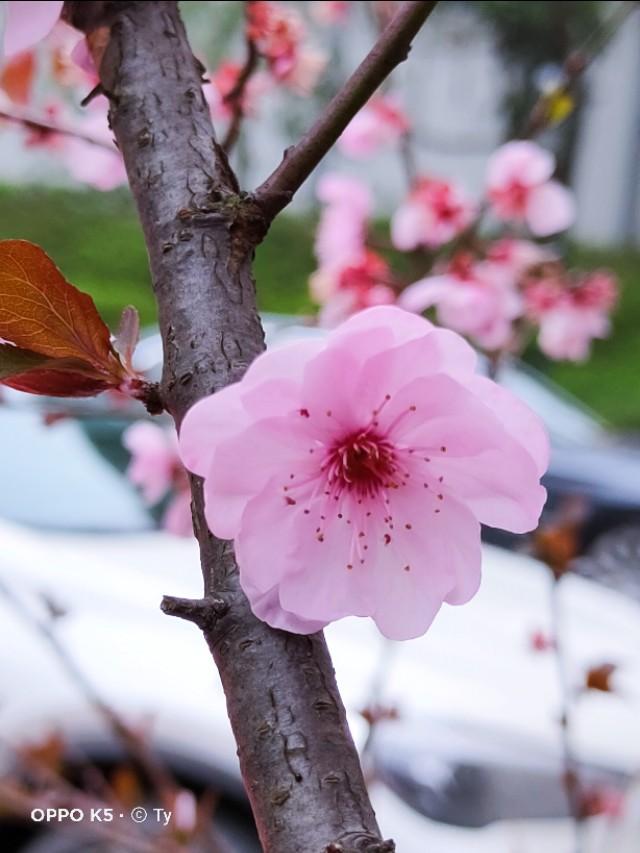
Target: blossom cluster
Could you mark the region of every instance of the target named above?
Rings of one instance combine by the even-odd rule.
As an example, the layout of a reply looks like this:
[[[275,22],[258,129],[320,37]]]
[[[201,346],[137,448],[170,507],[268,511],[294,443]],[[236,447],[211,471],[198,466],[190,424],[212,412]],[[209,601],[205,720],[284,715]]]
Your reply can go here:
[[[553,178],[556,163],[552,154],[530,140],[507,142],[490,156],[486,169],[484,198],[476,201],[454,182],[427,175],[414,176],[409,192],[392,215],[390,225],[391,249],[411,254],[412,267],[423,271],[412,280],[394,273],[387,254],[380,251],[370,223],[374,208],[371,192],[362,181],[337,173],[325,174],[318,183],[317,196],[323,206],[314,246],[318,265],[310,280],[311,296],[320,307],[319,324],[331,327],[362,308],[395,303],[418,314],[432,309],[439,324],[465,335],[477,346],[491,353],[521,351],[535,333],[540,348],[549,358],[582,361],[589,356],[592,340],[607,336],[618,289],[613,275],[604,271],[580,275],[565,270],[554,248],[540,241],[569,228],[575,216],[572,193]],[[344,155],[364,158],[409,138],[411,126],[396,99],[389,95],[376,95],[345,129],[339,144]]]

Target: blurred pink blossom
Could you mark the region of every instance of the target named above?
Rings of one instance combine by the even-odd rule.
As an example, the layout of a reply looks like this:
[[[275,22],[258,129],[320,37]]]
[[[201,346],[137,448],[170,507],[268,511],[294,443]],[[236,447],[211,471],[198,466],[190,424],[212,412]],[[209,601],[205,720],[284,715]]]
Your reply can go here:
[[[0,62],[18,54],[28,49],[46,37],[53,28],[61,13],[63,2],[56,0],[9,0],[4,4],[4,32],[0,32]]]
[[[369,102],[356,114],[342,134],[338,142],[338,146],[346,155],[357,158],[370,156],[383,147],[394,144],[409,130],[410,126],[407,116],[392,96],[379,95],[371,98]]]
[[[396,298],[395,292],[391,286],[391,273],[388,263],[378,254],[370,250],[366,250],[359,261],[334,271],[320,271],[315,275],[323,277],[324,292],[321,292],[317,282],[312,281],[312,291],[316,297],[323,296],[317,300],[322,306],[319,316],[319,325],[327,327],[336,326],[352,314],[369,307],[393,304]]]
[[[546,236],[565,230],[573,223],[575,216],[573,196],[562,184],[551,179],[555,166],[555,159],[553,155],[533,142],[521,140],[509,142],[496,150],[489,160],[487,170],[487,193],[494,215],[504,221],[524,222],[535,236]]]
[[[539,324],[538,345],[547,356],[556,360],[584,361],[589,357],[592,340],[608,336],[610,329],[609,315],[617,300],[617,284],[614,276],[606,271],[596,271],[574,282],[562,278],[549,276],[527,283],[524,290],[526,310],[530,319]]]
[[[475,205],[451,182],[421,177],[416,183],[409,196],[394,214],[391,223],[391,235],[393,243],[399,250],[408,251],[421,247],[436,248],[450,241],[470,225],[476,214]]]
[[[459,253],[452,261],[443,274],[427,277],[407,287],[398,298],[398,304],[405,309],[420,313],[433,306],[437,306],[437,319],[440,324],[470,337],[480,346],[489,351],[499,350],[508,346],[513,338],[513,322],[522,312],[522,301],[516,289],[513,275],[510,269],[490,261],[476,261],[466,253]]]
[[[141,490],[144,500],[151,505],[156,504],[168,494],[173,493],[163,518],[163,528],[176,535],[187,536],[192,535],[192,527],[190,503],[190,492],[187,478],[178,453],[177,437],[173,430],[164,429],[150,422],[140,421],[127,428],[123,436],[123,444],[132,456],[126,475]]]
[[[234,540],[241,583],[257,616],[278,628],[309,634],[346,615],[371,616],[385,636],[400,640],[424,634],[444,601],[460,605],[474,596],[480,582],[480,522],[522,533],[535,527],[546,495],[538,480],[548,464],[548,439],[537,417],[509,392],[475,373],[476,355],[460,337],[396,307],[376,307],[358,313],[321,340],[306,340],[268,351],[254,361],[241,381],[199,401],[187,414],[180,433],[180,451],[185,466],[204,478],[206,519],[213,533]]]
[[[509,269],[514,279],[518,280],[532,267],[557,260],[556,255],[549,249],[528,240],[509,238],[502,238],[488,245],[486,252],[487,260],[498,265],[502,265]]]
[[[247,5],[247,18],[246,35],[255,45],[258,51],[266,60],[270,71],[276,79],[302,94],[307,94],[313,89],[319,76],[326,65],[327,59],[324,53],[304,43],[306,32],[303,20],[297,10],[276,3],[251,1]]]
[[[367,222],[373,207],[373,202],[369,188],[362,181],[336,173],[327,173],[318,181],[317,196],[324,206],[316,234],[314,250],[321,270],[335,270],[360,260],[364,254]],[[323,297],[316,300],[324,303]]]

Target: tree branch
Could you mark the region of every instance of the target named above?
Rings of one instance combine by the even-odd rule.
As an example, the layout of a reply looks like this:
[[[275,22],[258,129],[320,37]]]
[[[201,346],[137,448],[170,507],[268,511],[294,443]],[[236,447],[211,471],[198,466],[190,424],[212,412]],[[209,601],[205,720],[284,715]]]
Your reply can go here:
[[[222,100],[231,107],[232,113],[229,125],[222,143],[223,148],[227,154],[232,150],[238,138],[244,114],[244,108],[243,101],[248,83],[258,67],[259,55],[254,43],[251,39],[246,38],[247,54],[245,61],[234,87]]]
[[[165,354],[161,394],[178,427],[188,409],[199,399],[240,378],[248,365],[264,348],[251,269],[254,251],[270,222],[254,199],[239,192],[237,181],[215,136],[201,87],[200,72],[187,41],[175,2],[106,3],[115,18],[100,69],[101,83],[111,99],[110,120],[125,162],[147,244]],[[323,635],[297,636],[274,630],[254,616],[241,589],[231,543],[216,540],[206,526],[201,478],[191,477],[194,527],[200,547],[205,599],[225,600],[227,608],[204,619],[202,603],[194,608],[220,673],[243,775],[264,850],[268,853],[321,853],[329,848],[349,853],[393,849],[379,835]],[[195,615],[193,606],[173,602],[167,608]],[[82,3],[83,14],[92,3]]]
[[[337,140],[352,118],[366,103],[386,77],[408,56],[412,40],[436,5],[428,0],[406,0],[384,30],[372,49],[352,75],[330,102],[324,112],[297,144],[287,150],[281,163],[277,168],[256,191],[255,198],[271,219],[290,202],[293,196]]]
[[[21,125],[27,129],[43,134],[59,135],[82,140],[95,146],[103,148],[117,155],[117,149],[111,143],[100,140],[82,131],[69,126],[59,125],[41,117],[35,113],[23,109],[15,108],[10,112],[7,108],[0,110],[0,120],[4,120]]]

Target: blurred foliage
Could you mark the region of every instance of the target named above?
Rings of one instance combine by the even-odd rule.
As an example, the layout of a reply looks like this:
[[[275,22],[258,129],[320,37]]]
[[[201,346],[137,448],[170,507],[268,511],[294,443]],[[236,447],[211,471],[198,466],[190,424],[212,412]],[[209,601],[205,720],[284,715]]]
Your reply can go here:
[[[112,328],[116,327],[121,309],[128,304],[136,304],[145,325],[155,321],[155,307],[148,276],[146,253],[133,207],[127,191],[105,193],[24,187],[20,188],[0,188],[0,238],[22,238],[34,241],[48,251],[67,277],[76,285],[92,294],[101,312]],[[609,340],[595,342],[593,357],[586,364],[550,363],[534,347],[528,357],[537,367],[588,404],[619,428],[640,429],[640,386],[638,382],[637,329],[640,324],[640,252],[635,249],[597,250],[578,246],[570,248],[570,263],[585,269],[609,267],[619,275],[622,288],[622,301],[614,316],[614,332]],[[263,310],[286,313],[309,313],[312,308],[307,289],[307,278],[314,268],[313,248],[313,220],[281,216],[273,225],[263,245],[258,248],[255,268],[260,305]],[[396,267],[408,273],[411,257],[398,256]]]

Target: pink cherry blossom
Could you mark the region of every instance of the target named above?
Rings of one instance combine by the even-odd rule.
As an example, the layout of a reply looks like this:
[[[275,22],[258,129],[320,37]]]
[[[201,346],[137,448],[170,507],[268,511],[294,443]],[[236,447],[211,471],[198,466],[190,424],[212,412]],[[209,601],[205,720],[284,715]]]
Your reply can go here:
[[[325,54],[304,43],[306,32],[303,20],[297,10],[269,2],[256,2],[247,3],[247,22],[246,31],[247,37],[256,47],[258,51],[266,60],[270,71],[276,79],[302,94],[310,93],[327,62]]]
[[[559,276],[549,276],[527,283],[524,292],[527,316],[539,325],[538,345],[547,356],[556,360],[584,361],[589,357],[592,340],[607,337],[610,331],[609,314],[617,300],[617,287],[615,277],[604,271],[596,271],[574,282]]]
[[[349,124],[338,141],[338,146],[346,155],[357,158],[370,156],[382,148],[396,143],[408,131],[410,126],[407,116],[392,96],[379,95],[372,98],[356,115]]]
[[[451,182],[421,177],[417,182],[409,196],[396,212],[391,220],[391,235],[394,245],[400,250],[409,251],[422,246],[436,248],[452,240],[472,222],[476,213],[475,207],[457,187]]]
[[[508,347],[513,335],[513,322],[522,312],[522,301],[515,287],[515,281],[511,269],[490,261],[477,261],[465,254],[458,254],[452,261],[447,270],[442,274],[425,278],[407,287],[399,296],[398,303],[402,308],[420,313],[433,306],[437,306],[437,319],[440,324],[468,336],[486,350],[493,351]]]
[[[318,300],[323,306],[319,316],[319,325],[326,327],[334,327],[355,312],[377,305],[393,304],[397,296],[391,286],[392,280],[389,265],[381,256],[370,250],[366,250],[358,261],[337,270],[320,271],[315,275],[323,277],[324,293],[321,293],[318,280],[312,280],[312,291],[317,296],[325,296]]]
[[[192,532],[190,501],[190,492],[187,478],[178,454],[177,436],[173,430],[167,430],[148,422],[140,421],[128,428],[123,435],[123,444],[131,454],[131,460],[127,472],[129,479],[140,488],[145,501],[153,506],[171,492],[171,497],[163,518],[163,527],[174,535],[190,536]]]
[[[0,62],[30,48],[38,42],[46,37],[53,28],[61,13],[63,2],[56,0],[10,0],[4,4],[5,8],[4,30],[0,44]]]
[[[507,391],[475,373],[476,354],[460,337],[396,307],[378,307],[359,312],[323,339],[305,340],[266,352],[253,363],[241,381],[199,401],[185,416],[178,443],[185,467],[204,478],[206,519],[214,535],[234,540],[241,584],[256,615],[275,627],[308,634],[346,615],[371,616],[386,636],[400,640],[424,634],[443,603],[462,604],[474,596],[480,581],[480,522],[521,533],[535,528],[546,496],[538,481],[548,462],[547,436],[537,417]]]
[[[535,236],[545,236],[565,230],[572,224],[575,217],[575,208],[572,194],[558,182],[550,179],[556,166],[554,156],[533,142],[520,140],[508,142],[497,150],[490,158],[487,169],[487,194],[494,215],[504,221],[524,222]]]
[[[367,221],[372,211],[373,201],[367,185],[357,179],[334,173],[327,173],[320,179],[317,189],[317,197],[324,205],[316,234],[314,250],[321,269],[335,270],[360,260],[364,253]]]
[[[533,267],[552,262],[557,260],[557,256],[549,249],[528,240],[509,238],[503,238],[488,245],[486,252],[486,259],[497,265],[501,265],[510,270],[513,278],[517,281]]]

